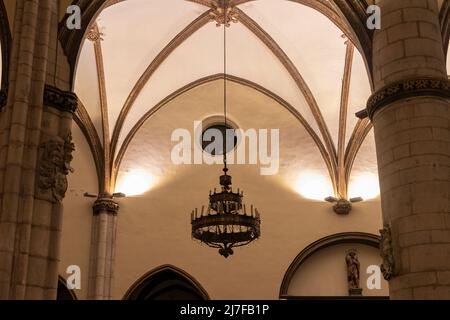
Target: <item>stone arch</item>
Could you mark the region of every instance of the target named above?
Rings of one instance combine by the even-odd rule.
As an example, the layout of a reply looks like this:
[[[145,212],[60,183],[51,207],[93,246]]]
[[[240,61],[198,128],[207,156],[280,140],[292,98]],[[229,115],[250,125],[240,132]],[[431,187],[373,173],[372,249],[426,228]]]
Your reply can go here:
[[[315,253],[323,249],[340,244],[362,244],[376,248],[379,248],[380,238],[379,236],[373,234],[358,232],[346,232],[344,233],[339,233],[327,236],[312,243],[302,250],[295,258],[287,270],[283,279],[280,289],[279,296],[283,297],[287,295],[290,284],[296,272],[305,261]]]
[[[70,68],[70,78],[72,83],[73,81],[77,61],[82,45],[84,36],[91,24],[104,8],[124,0],[73,0],[71,5],[76,5],[80,7],[82,15],[81,18],[81,22],[82,26],[80,30],[68,30],[65,26],[65,22],[69,15],[66,14],[59,25],[58,37],[61,43],[63,51],[67,57]]]
[[[209,295],[196,279],[183,270],[171,265],[164,265],[152,270],[144,275],[132,285],[123,298],[123,300],[176,300],[180,299],[185,300],[210,300]]]
[[[440,17],[441,31],[443,40],[444,48],[444,53],[446,57],[448,53],[448,52],[450,37],[450,1],[445,1],[443,4],[441,9],[439,19]]]
[[[7,85],[8,81],[9,67],[9,61],[11,48],[11,44],[12,40],[7,11],[3,1],[0,4],[0,31],[1,53],[2,65],[1,84],[0,89],[4,89]]]
[[[68,60],[70,66],[72,83],[73,80],[79,53],[80,53],[83,40],[85,34],[97,16],[106,8],[124,0],[73,0],[71,5],[78,5],[82,13],[82,28],[79,30],[68,30],[65,26],[64,22],[69,17],[66,14],[60,24],[58,36]],[[356,40],[356,44],[362,51],[363,57],[368,67],[369,72],[372,73],[372,68],[371,64],[372,56],[372,42],[373,32],[366,29],[365,20],[367,17],[365,0],[355,0],[350,3],[346,0],[331,0],[334,6],[345,19],[351,29],[351,34]],[[308,6],[320,12],[325,15],[332,21],[336,23],[338,19],[336,12],[328,8],[324,0],[290,0]],[[339,24],[341,28],[343,24]]]
[[[78,299],[74,291],[67,288],[66,281],[62,276],[58,276],[57,298],[57,299],[59,301],[69,301],[78,300]]]
[[[215,74],[198,79],[173,92],[157,104],[151,108],[139,119],[131,130],[127,135],[121,146],[114,164],[114,180],[116,179],[123,159],[129,145],[136,134],[146,121],[150,119],[155,113],[161,109],[171,101],[177,97],[201,85],[213,82],[224,78],[223,74]],[[325,147],[318,136],[304,118],[301,113],[286,101],[269,90],[251,81],[235,76],[227,75],[227,81],[251,88],[262,94],[263,94],[277,102],[287,111],[293,115],[310,135],[320,152],[325,164],[329,170],[330,178],[333,180],[330,156],[327,152]]]

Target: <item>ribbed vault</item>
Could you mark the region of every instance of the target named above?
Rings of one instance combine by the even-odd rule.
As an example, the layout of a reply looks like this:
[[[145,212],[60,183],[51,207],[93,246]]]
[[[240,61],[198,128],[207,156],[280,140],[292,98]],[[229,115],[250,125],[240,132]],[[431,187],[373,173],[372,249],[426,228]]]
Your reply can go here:
[[[96,19],[86,32],[78,59],[74,87],[81,101],[76,120],[87,139],[97,163],[100,190],[113,192],[122,159],[132,138],[145,121],[173,97],[208,79],[216,79],[221,67],[221,33],[209,17],[218,5],[213,1],[190,1],[170,0],[166,2],[131,0],[98,4],[102,11],[93,15]],[[351,169],[359,149],[370,130],[368,120],[357,120],[353,114],[363,108],[365,101],[371,92],[370,78],[363,48],[364,37],[354,31],[355,20],[352,25],[340,10],[351,8],[339,2],[296,0],[283,2],[268,0],[264,1],[231,1],[239,15],[239,22],[230,27],[230,80],[251,86],[285,103],[316,142],[317,149],[328,169],[328,175],[337,196],[347,198]],[[140,22],[144,31],[136,30],[136,36],[125,34],[134,27],[124,29],[131,23],[145,18],[144,13],[150,15],[147,24]],[[329,39],[320,39],[305,31],[309,28],[317,28],[317,34],[327,34]],[[61,37],[66,40],[66,51],[77,42],[73,36],[65,38],[64,32]],[[251,62],[258,54],[262,60],[259,66]],[[95,12],[91,4],[85,12]],[[156,28],[166,31],[150,34]],[[363,7],[352,4],[353,11]],[[125,48],[129,48],[130,54],[123,53]],[[170,6],[172,14],[167,14]]]

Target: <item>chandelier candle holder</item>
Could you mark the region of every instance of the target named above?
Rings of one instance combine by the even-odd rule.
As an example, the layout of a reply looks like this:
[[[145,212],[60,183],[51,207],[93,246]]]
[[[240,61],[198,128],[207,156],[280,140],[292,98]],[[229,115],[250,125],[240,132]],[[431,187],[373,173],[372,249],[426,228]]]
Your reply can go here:
[[[224,174],[220,178],[221,192],[210,191],[208,208],[206,213],[203,206],[199,215],[198,208],[191,212],[192,236],[193,238],[213,248],[219,248],[219,254],[227,258],[234,253],[232,248],[246,245],[259,238],[261,234],[260,229],[261,218],[258,210],[251,205],[250,211],[247,213],[246,207],[243,203],[243,194],[240,190],[233,192],[231,185],[232,177],[227,174],[228,169],[224,168]]]

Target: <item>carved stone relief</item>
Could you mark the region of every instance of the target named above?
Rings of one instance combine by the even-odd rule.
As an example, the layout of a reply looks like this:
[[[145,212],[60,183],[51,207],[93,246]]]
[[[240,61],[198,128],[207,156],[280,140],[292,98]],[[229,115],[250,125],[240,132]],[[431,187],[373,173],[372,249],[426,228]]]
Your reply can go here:
[[[61,202],[64,197],[68,187],[67,175],[74,170],[69,166],[73,158],[72,153],[75,149],[71,134],[68,134],[64,140],[59,138],[53,138],[41,144],[38,174],[38,195],[39,197],[52,202]]]
[[[395,262],[393,254],[392,240],[391,229],[389,226],[385,226],[384,228],[380,230],[381,237],[380,244],[380,253],[382,260],[381,270],[385,279],[390,280],[395,274]]]

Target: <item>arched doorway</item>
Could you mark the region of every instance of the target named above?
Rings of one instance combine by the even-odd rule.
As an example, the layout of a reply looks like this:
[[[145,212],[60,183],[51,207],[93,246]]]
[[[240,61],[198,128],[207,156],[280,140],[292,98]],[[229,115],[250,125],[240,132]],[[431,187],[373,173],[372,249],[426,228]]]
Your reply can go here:
[[[9,22],[7,13],[5,5],[3,2],[0,2],[0,110],[6,105],[7,95],[8,76],[9,68],[9,58],[11,46],[11,34],[9,26]]]
[[[153,270],[142,277],[130,288],[124,297],[125,300],[208,300],[209,298],[208,294],[198,282],[191,276],[182,270],[173,266],[167,265]]]
[[[66,283],[65,279],[60,276],[59,276],[58,280],[57,295],[57,300],[60,301],[69,301],[78,300],[74,292],[73,291],[68,289]]]

